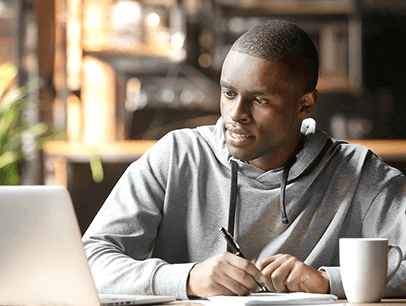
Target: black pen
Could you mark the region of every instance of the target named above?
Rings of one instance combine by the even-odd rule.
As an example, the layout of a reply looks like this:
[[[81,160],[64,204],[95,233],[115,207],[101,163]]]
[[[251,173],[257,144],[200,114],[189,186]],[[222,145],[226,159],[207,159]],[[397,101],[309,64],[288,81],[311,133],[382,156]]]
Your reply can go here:
[[[240,249],[239,245],[238,244],[231,234],[223,227],[219,229],[219,230],[223,237],[225,238],[228,245],[232,250],[234,254],[242,258],[245,258],[243,254]],[[269,292],[269,291],[264,285],[257,282],[256,282],[259,287],[260,287],[262,292]]]

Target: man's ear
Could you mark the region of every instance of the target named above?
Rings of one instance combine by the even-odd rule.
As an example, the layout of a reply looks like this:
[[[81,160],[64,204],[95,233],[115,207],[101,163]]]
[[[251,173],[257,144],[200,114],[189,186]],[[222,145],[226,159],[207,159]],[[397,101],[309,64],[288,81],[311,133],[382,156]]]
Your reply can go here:
[[[300,99],[299,107],[298,112],[298,116],[303,119],[307,117],[307,116],[311,111],[314,107],[316,103],[318,95],[318,91],[315,89],[311,91],[304,94]]]

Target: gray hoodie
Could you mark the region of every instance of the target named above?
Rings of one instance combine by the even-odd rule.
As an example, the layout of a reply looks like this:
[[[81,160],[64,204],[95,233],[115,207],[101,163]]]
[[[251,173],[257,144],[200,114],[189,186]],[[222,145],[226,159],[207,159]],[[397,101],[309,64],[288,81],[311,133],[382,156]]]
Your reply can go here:
[[[188,274],[193,265],[226,250],[226,243],[219,233],[219,227],[228,227],[232,159],[238,164],[237,175],[234,234],[246,258],[255,263],[258,259],[280,253],[290,254],[316,269],[324,268],[329,274],[331,293],[344,298],[339,267],[338,242],[340,237],[387,237],[390,244],[399,245],[406,255],[406,179],[401,172],[387,165],[365,147],[334,140],[318,129],[313,119],[304,120],[302,126],[302,146],[291,166],[265,172],[245,162],[233,159],[228,152],[223,136],[220,118],[216,125],[170,132],[139,159],[130,165],[113,190],[84,235],[83,241],[96,285],[100,293],[158,294],[174,295],[179,298],[187,299],[186,288]],[[401,267],[387,286],[384,296],[406,296],[406,256]],[[287,224],[282,223],[283,210],[286,210]]]

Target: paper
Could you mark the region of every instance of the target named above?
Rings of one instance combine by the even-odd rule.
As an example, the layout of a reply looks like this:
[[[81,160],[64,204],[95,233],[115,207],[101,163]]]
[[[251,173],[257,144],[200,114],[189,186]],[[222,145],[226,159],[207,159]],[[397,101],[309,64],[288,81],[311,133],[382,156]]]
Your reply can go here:
[[[255,293],[248,296],[220,296],[210,297],[209,300],[213,302],[213,305],[230,305],[237,306],[242,305],[246,306],[265,305],[310,305],[331,304],[336,302],[337,296],[330,294],[297,293]]]

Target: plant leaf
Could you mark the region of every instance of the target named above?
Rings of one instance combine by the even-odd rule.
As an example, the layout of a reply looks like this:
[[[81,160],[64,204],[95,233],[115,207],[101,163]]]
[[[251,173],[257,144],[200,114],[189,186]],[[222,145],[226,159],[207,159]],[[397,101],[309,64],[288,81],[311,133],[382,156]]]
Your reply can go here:
[[[93,180],[97,183],[99,183],[103,181],[104,177],[103,169],[102,165],[101,160],[98,156],[94,155],[93,154],[90,158],[90,166],[92,174]]]
[[[16,76],[18,71],[17,67],[14,64],[10,63],[5,63],[0,66],[0,97],[2,96],[4,92],[8,87]]]
[[[18,185],[20,184],[20,180],[17,165],[16,161],[15,163],[11,163],[6,166],[2,168],[0,168],[0,185]]]
[[[3,143],[3,139],[8,133],[9,132],[13,132],[13,127],[17,122],[19,118],[20,114],[20,108],[21,104],[14,104],[14,105],[7,109],[5,113],[1,116],[0,123],[0,143]]]
[[[0,156],[0,168],[6,167],[8,165],[17,161],[18,157],[16,153],[11,151],[8,151],[4,153]]]

